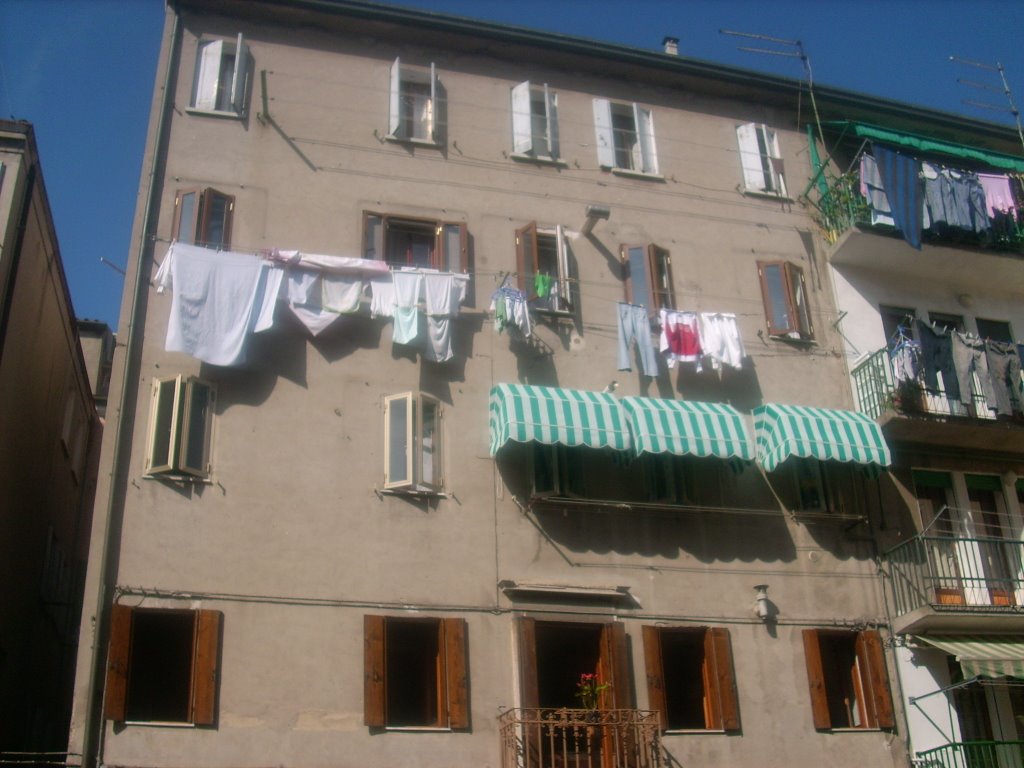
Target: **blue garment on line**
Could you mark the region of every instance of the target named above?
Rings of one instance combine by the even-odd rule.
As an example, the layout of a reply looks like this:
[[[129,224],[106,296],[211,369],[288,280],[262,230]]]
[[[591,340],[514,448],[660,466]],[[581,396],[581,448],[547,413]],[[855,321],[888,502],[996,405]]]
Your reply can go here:
[[[880,144],[873,144],[873,153],[881,175],[895,225],[902,233],[908,244],[917,249],[921,249],[923,193],[923,185],[919,176],[919,164],[916,159]]]

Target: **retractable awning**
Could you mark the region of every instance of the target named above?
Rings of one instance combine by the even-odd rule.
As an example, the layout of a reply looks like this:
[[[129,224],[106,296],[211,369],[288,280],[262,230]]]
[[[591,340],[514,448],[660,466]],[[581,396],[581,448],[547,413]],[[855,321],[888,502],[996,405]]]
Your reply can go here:
[[[491,389],[489,407],[490,452],[493,457],[507,441],[559,444],[571,447],[609,448],[622,451],[628,450],[631,444],[626,415],[619,401],[610,394],[590,391],[516,384],[499,384]]]
[[[991,636],[927,636],[919,636],[918,639],[955,656],[960,664],[965,678],[1010,676],[1024,679],[1024,638]]]
[[[634,451],[638,456],[645,452],[731,459],[754,460],[755,451],[741,414],[728,404],[635,397],[625,397],[620,401],[628,416]]]
[[[757,461],[767,471],[771,471],[791,456],[878,466],[891,465],[891,454],[878,425],[868,416],[859,412],[789,405],[765,404],[753,410],[757,448]]]

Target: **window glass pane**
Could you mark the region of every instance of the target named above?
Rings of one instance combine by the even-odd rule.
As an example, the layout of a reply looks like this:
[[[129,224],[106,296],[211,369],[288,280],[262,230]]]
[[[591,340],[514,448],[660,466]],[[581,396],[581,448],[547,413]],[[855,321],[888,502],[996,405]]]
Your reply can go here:
[[[547,120],[545,99],[543,91],[533,91],[530,100],[532,141],[534,155],[547,156],[551,154],[547,136]]]
[[[986,339],[1008,343],[1013,343],[1013,338],[1009,322],[989,320],[978,318],[976,320],[979,337]]]
[[[215,108],[218,110],[229,111],[232,109],[231,98],[231,93],[234,74],[235,62],[235,55],[226,53],[221,56],[217,85],[216,104]]]
[[[421,405],[422,411],[422,434],[420,439],[421,457],[421,480],[423,484],[430,486],[438,485],[438,477],[440,469],[440,439],[439,408],[438,404],[424,398]]]
[[[176,380],[170,379],[159,383],[154,426],[152,466],[157,467],[172,466],[171,451],[172,438],[177,427],[174,409],[175,401]]]
[[[430,140],[433,117],[433,108],[431,98],[431,92],[429,83],[419,83],[402,81],[402,100],[401,105],[402,135],[410,138]]]
[[[210,196],[208,206],[208,215],[205,224],[206,230],[203,234],[203,242],[208,245],[224,248],[228,247],[227,238],[228,228],[227,224],[230,213],[230,199],[226,196],[218,194],[211,190],[206,193]]]
[[[189,388],[189,411],[183,416],[187,420],[186,427],[187,443],[183,446],[184,454],[184,460],[183,467],[199,470],[205,473],[207,461],[207,427],[211,402],[211,391],[209,387],[199,382],[191,382]]]
[[[432,620],[408,621],[388,619],[385,626],[387,724],[392,727],[411,726],[432,726],[438,724],[439,718],[440,655],[439,622]]]
[[[364,259],[380,260],[384,259],[384,255],[382,251],[382,231],[383,223],[380,216],[372,215],[367,215],[364,219],[365,224],[364,241]]]
[[[802,277],[802,270],[789,264],[787,271],[790,283],[790,296],[797,315],[799,327],[792,330],[798,330],[803,336],[809,336],[811,327],[809,314]]]
[[[634,170],[642,168],[642,164],[639,155],[640,151],[634,115],[630,105],[612,104],[612,126],[615,149],[615,163],[618,168]]]
[[[645,248],[641,246],[630,246],[628,250],[628,266],[631,285],[631,298],[633,304],[650,308],[652,306],[651,299],[651,287],[647,272],[647,262]]]
[[[195,229],[197,196],[196,192],[188,192],[182,194],[180,198],[179,229],[177,236],[177,241],[187,244],[194,244],[196,235]]]
[[[458,272],[462,271],[461,251],[462,246],[461,241],[461,227],[456,224],[445,224],[443,227],[443,242],[445,262],[442,268],[448,271],[454,272]]]
[[[388,483],[404,483],[411,482],[408,459],[409,455],[408,435],[410,414],[409,409],[409,400],[405,398],[397,398],[389,401],[388,406],[388,479]]]
[[[136,611],[132,617],[131,651],[128,673],[127,720],[151,722],[188,722],[190,718],[190,701],[194,613],[179,611]]]
[[[765,283],[768,294],[771,330],[776,333],[789,331],[794,326],[789,315],[788,302],[788,291],[781,264],[771,264],[763,266]]]
[[[704,631],[661,631],[661,637],[664,686],[669,729],[703,729],[707,728],[705,714],[704,659]]]
[[[404,221],[389,220],[387,231],[387,261],[391,263],[412,266],[431,267],[434,253],[436,224],[428,222]]]

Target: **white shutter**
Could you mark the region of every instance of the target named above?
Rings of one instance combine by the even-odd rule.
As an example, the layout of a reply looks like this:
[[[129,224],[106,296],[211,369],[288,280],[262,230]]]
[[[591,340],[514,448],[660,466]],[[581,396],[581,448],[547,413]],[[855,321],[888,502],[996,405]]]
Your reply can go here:
[[[432,61],[430,68],[430,98],[428,124],[428,134],[431,140],[440,144],[439,111],[438,99],[440,92],[435,65]]]
[[[593,101],[593,110],[598,158],[599,166],[607,168],[615,168],[615,147],[612,126],[610,101],[596,98]]]
[[[530,84],[528,80],[513,87],[511,91],[513,134],[513,151],[517,153],[528,153],[533,149],[532,132],[532,117],[530,99]]]
[[[223,50],[223,41],[219,40],[201,44],[197,64],[193,105],[196,109],[212,111],[216,109],[216,100],[219,75]]]
[[[752,123],[737,126],[737,135],[743,172],[744,186],[747,190],[763,191],[767,188],[757,137],[758,126]]]
[[[546,111],[547,138],[550,158],[557,159],[559,156],[559,142],[557,108],[557,94],[550,92],[546,83],[544,87]]]
[[[248,48],[244,41],[243,36],[240,32],[237,38],[234,70],[232,82],[231,100],[231,108],[237,114],[242,115],[244,110],[246,85],[248,66]]]
[[[556,228],[556,243],[559,275],[558,294],[557,302],[552,308],[558,310],[569,310],[571,306],[571,289],[569,280],[570,276],[568,250],[568,245],[563,225],[559,224]]]
[[[388,132],[390,136],[400,138],[399,133],[401,125],[401,69],[400,60],[397,56],[390,70],[390,90],[389,123]]]
[[[658,174],[658,168],[654,132],[652,111],[634,104],[634,116],[641,152],[641,171],[645,173]]]
[[[783,196],[787,196],[787,191],[782,167],[781,156],[777,132],[764,128],[765,132],[765,145],[770,148],[771,157],[775,158],[780,162],[772,165],[773,171],[776,183],[776,191]]]

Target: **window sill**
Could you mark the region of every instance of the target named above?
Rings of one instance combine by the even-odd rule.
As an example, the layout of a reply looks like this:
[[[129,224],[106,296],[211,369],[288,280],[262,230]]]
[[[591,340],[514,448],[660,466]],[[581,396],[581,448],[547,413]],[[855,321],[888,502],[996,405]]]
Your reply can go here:
[[[378,495],[426,498],[449,498],[452,493],[444,491],[438,491],[427,489],[401,488],[386,488],[382,489],[375,489]]]
[[[429,139],[407,138],[395,136],[391,134],[384,135],[384,140],[388,142],[405,145],[420,146],[437,149],[441,149],[443,145],[440,143]]]
[[[835,733],[875,733],[882,732],[884,729],[877,727],[846,727],[844,728],[838,728],[822,729],[828,732]]]
[[[419,732],[444,733],[450,733],[454,731],[448,726],[385,726],[384,730],[388,732],[410,732],[414,733]]]
[[[517,153],[513,152],[508,156],[513,160],[518,162],[552,166],[563,168],[568,168],[569,164],[561,159],[548,156],[536,156],[523,153]]]
[[[172,728],[183,728],[192,729],[196,728],[195,724],[182,722],[160,721],[142,721],[126,720],[123,725],[130,726],[146,726]]]
[[[193,484],[213,484],[212,478],[208,477],[201,477],[185,473],[179,473],[170,472],[166,473],[149,473],[141,475],[143,480],[166,480],[184,484],[188,483]]]
[[[712,734],[723,734],[727,732],[723,729],[669,729],[664,732],[667,735],[689,735]]]
[[[619,176],[641,179],[652,181],[664,182],[665,178],[661,174],[651,173],[616,167],[607,168],[613,174]]]
[[[774,200],[784,202],[793,203],[795,200],[787,195],[757,190],[743,189],[741,194],[751,197]]]
[[[768,338],[772,340],[804,346],[817,346],[817,341],[812,338],[804,338],[797,336],[792,336],[785,334],[768,334]]]
[[[217,110],[210,110],[200,109],[193,107],[188,107],[185,109],[186,113],[195,115],[222,118],[240,120],[244,115],[233,111]]]

